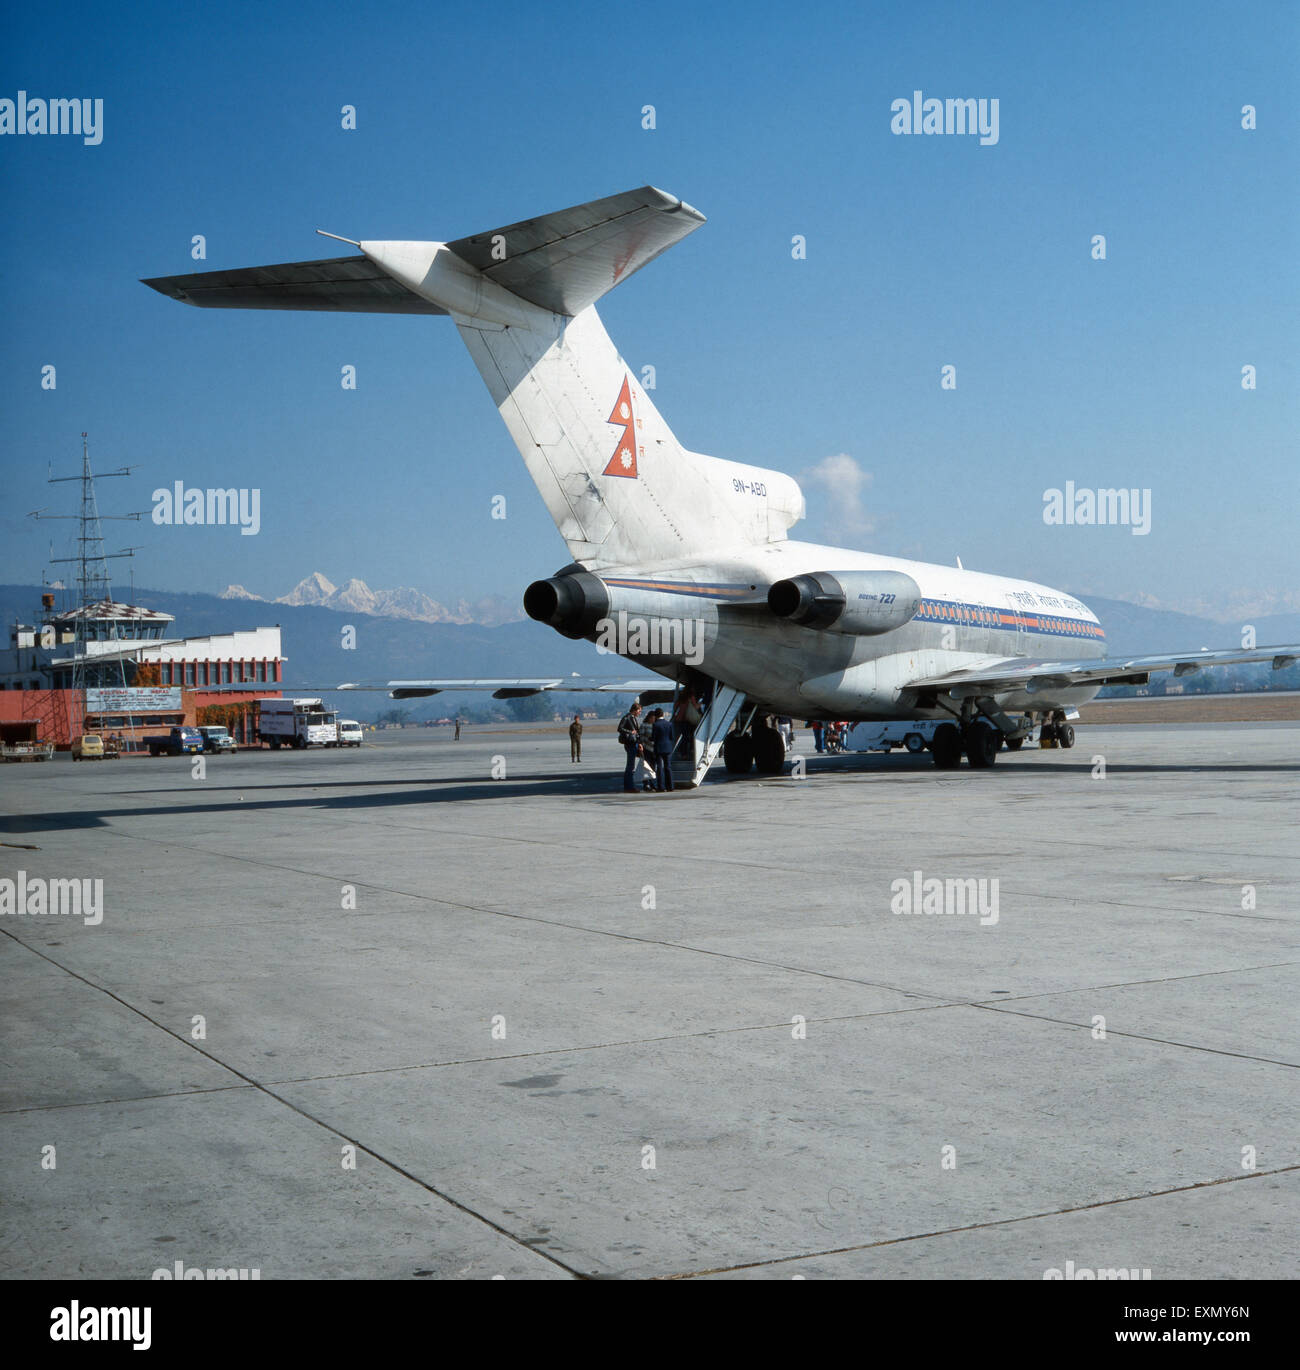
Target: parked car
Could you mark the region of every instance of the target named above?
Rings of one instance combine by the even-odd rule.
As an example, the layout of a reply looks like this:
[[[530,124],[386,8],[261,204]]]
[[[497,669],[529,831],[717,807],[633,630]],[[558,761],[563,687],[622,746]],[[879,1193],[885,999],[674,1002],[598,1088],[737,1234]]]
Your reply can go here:
[[[348,746],[361,747],[363,737],[361,725],[357,721],[349,720],[338,720],[338,743],[339,747]]]
[[[203,739],[203,750],[206,752],[235,754],[238,749],[234,740],[225,726],[209,725],[199,726],[198,731]]]
[[[71,753],[73,761],[88,759],[104,759],[104,745],[101,736],[97,734],[83,734],[75,738],[71,745]]]

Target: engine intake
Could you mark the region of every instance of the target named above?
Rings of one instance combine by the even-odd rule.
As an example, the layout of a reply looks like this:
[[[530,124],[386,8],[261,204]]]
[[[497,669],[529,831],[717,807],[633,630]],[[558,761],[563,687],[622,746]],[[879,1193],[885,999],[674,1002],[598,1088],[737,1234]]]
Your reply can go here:
[[[608,590],[603,581],[589,572],[581,571],[534,582],[527,587],[524,596],[524,608],[530,618],[550,625],[563,635],[575,639],[588,638],[596,632],[597,624],[609,616],[610,602]]]
[[[910,575],[896,571],[854,571],[837,573],[819,572],[804,574],[774,583],[768,590],[768,606],[777,617],[802,626],[851,635],[878,635],[903,626],[913,618],[920,607],[921,591]]]

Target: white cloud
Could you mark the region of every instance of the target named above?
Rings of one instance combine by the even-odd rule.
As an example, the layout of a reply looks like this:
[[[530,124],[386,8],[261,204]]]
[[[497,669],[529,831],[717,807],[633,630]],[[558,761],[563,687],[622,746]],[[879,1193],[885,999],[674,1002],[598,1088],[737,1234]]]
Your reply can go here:
[[[819,495],[818,503],[823,510],[821,522],[828,538],[870,535],[875,531],[876,521],[865,508],[865,495],[872,482],[872,475],[863,469],[852,456],[842,453],[826,457],[801,472],[799,478],[803,490]]]

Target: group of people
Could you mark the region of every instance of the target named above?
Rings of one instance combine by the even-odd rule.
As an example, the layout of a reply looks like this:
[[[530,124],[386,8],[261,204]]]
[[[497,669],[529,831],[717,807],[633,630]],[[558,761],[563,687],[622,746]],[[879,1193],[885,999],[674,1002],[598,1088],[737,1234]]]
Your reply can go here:
[[[668,792],[674,788],[671,770],[671,756],[676,742],[673,725],[667,718],[662,708],[655,708],[643,719],[639,699],[618,722],[618,740],[625,750],[626,762],[623,777],[623,789],[627,794],[642,791]]]
[[[816,719],[810,725],[813,732],[816,752],[834,754],[845,751],[850,725],[846,722],[824,722]]]

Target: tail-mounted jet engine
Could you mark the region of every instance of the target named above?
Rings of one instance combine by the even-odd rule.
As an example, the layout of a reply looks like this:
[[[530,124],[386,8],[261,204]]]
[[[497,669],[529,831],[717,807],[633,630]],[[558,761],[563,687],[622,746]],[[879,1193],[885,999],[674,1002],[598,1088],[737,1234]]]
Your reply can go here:
[[[598,623],[607,618],[610,611],[609,588],[596,576],[584,570],[551,578],[530,584],[524,593],[524,608],[530,618],[550,625],[565,636],[575,639],[588,638],[596,632]]]
[[[907,574],[896,571],[851,571],[838,573],[820,572],[801,575],[773,583],[768,592],[768,604],[775,616],[802,626],[851,635],[878,635],[901,627],[912,619],[920,608],[921,594],[918,584]]]

